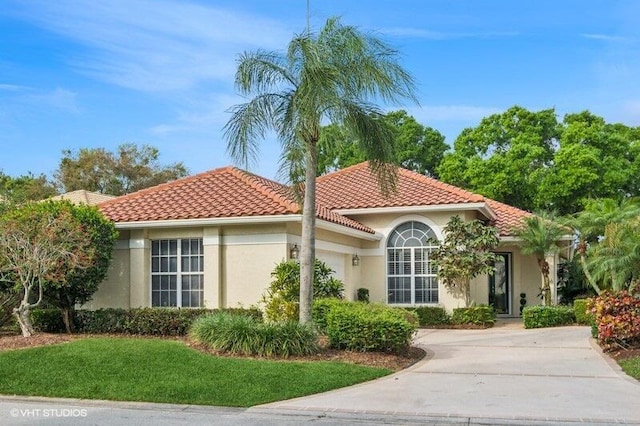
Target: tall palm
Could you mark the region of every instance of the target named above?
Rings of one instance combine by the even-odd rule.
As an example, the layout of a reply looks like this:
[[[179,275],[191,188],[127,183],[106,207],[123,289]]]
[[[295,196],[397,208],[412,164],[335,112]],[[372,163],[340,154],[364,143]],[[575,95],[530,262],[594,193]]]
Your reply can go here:
[[[275,132],[282,146],[282,167],[298,189],[304,181],[302,224],[300,307],[300,322],[305,323],[311,320],[313,265],[315,254],[315,203],[318,144],[323,124],[338,123],[348,128],[355,134],[384,190],[393,189],[395,181],[395,167],[389,165],[393,157],[393,136],[381,118],[381,112],[373,101],[396,102],[402,98],[415,101],[413,78],[398,64],[398,53],[382,41],[351,26],[343,25],[337,18],[330,18],[317,34],[308,30],[292,39],[286,53],[259,51],[241,54],[234,83],[241,94],[252,99],[231,108],[232,116],[225,127],[225,136],[228,142],[228,151],[233,158],[247,166],[250,160],[255,160],[258,153],[258,142],[270,129]]]
[[[541,213],[540,214],[527,217],[522,226],[514,230],[514,235],[519,238],[522,254],[535,255],[541,274],[541,291],[545,305],[551,305],[550,269],[546,257],[557,252],[559,248],[557,244],[561,237],[569,233],[568,229],[556,222],[553,214]]]

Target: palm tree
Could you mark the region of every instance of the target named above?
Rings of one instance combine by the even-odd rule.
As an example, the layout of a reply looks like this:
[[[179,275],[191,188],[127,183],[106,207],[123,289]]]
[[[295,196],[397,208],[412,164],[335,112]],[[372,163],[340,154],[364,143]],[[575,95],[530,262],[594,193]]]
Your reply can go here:
[[[634,246],[633,242],[628,240],[635,234],[617,232],[619,225],[634,221],[640,216],[640,198],[628,198],[619,202],[612,199],[598,199],[589,201],[584,210],[568,219],[567,223],[574,228],[579,238],[576,251],[580,258],[580,262],[586,278],[590,284],[598,294],[602,293],[602,289],[599,283],[604,276],[604,271],[616,271],[620,266],[629,265],[630,260],[629,256],[634,256],[632,250]],[[616,240],[619,244],[622,240],[628,247],[622,252],[616,247]],[[590,253],[591,261],[587,261],[587,252]],[[594,268],[594,275],[590,272]],[[618,278],[612,280],[618,282]],[[620,273],[620,277],[625,275]]]
[[[549,273],[549,264],[546,259],[550,254],[556,253],[559,249],[557,242],[561,237],[569,233],[567,228],[557,223],[553,214],[541,213],[541,214],[530,216],[525,219],[522,226],[514,230],[514,236],[520,239],[521,250],[524,255],[535,255],[541,274],[541,291],[545,305],[551,305],[551,291]]]
[[[305,323],[311,320],[313,269],[315,254],[315,184],[318,155],[318,143],[323,125],[331,123],[341,124],[354,133],[384,191],[394,189],[396,168],[390,164],[393,159],[393,135],[382,119],[382,113],[373,102],[378,100],[395,103],[401,99],[415,100],[413,79],[398,63],[398,53],[382,41],[351,26],[344,25],[336,18],[330,18],[317,34],[308,30],[292,39],[285,54],[263,51],[243,53],[239,59],[234,83],[241,94],[252,99],[231,108],[232,116],[224,128],[230,156],[247,167],[250,160],[255,160],[258,153],[258,140],[271,130],[275,132],[282,146],[281,167],[291,179],[295,188],[303,188],[302,239],[300,259],[301,276],[300,297],[300,322]]]

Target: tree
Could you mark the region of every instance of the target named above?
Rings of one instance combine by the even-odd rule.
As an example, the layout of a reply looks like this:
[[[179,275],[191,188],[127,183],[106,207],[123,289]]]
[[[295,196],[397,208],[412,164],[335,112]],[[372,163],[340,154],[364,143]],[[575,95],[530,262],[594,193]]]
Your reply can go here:
[[[470,280],[481,274],[489,274],[495,272],[494,265],[497,258],[493,251],[500,242],[496,227],[484,225],[480,220],[465,222],[458,216],[453,216],[444,228],[444,240],[436,251],[432,253],[432,258],[437,269],[439,278],[453,293],[464,296],[465,307],[469,307],[471,303]]]
[[[545,304],[550,307],[551,303],[550,271],[549,264],[546,259],[549,255],[556,253],[559,249],[557,242],[561,237],[570,233],[569,229],[559,224],[555,219],[555,214],[540,213],[537,215],[526,217],[522,225],[514,229],[513,235],[520,240],[521,252],[526,255],[535,255],[541,274],[541,294]]]
[[[393,157],[393,136],[373,101],[394,102],[405,97],[415,101],[413,79],[398,63],[398,54],[384,42],[351,26],[344,25],[336,18],[330,18],[317,34],[308,30],[292,39],[285,54],[261,51],[241,54],[234,82],[240,93],[251,98],[248,102],[233,107],[231,117],[225,128],[229,153],[234,159],[246,165],[257,157],[257,141],[269,130],[275,131],[281,143],[283,168],[291,178],[296,188],[303,188],[300,307],[300,323],[311,322],[313,263],[315,257],[316,181],[318,158],[318,144],[324,123],[342,124],[355,136],[383,190],[388,192],[394,188],[397,170],[391,164]]]
[[[446,155],[437,170],[442,180],[528,211],[541,210],[553,210],[562,215],[577,213],[593,198],[612,198],[619,200],[625,197],[640,195],[640,128],[632,128],[619,124],[607,124],[604,119],[586,111],[576,114],[568,114],[559,123],[554,109],[532,112],[516,106],[503,113],[484,118],[477,127],[464,129],[454,143],[454,151]]]
[[[576,114],[567,114],[564,118],[560,132],[559,145],[554,154],[553,164],[540,183],[538,198],[538,206],[548,206],[565,214],[570,214],[582,210],[589,199],[598,198],[611,198],[619,200],[630,195],[638,195],[632,181],[638,178],[631,174],[635,154],[631,150],[632,133],[628,127],[618,124],[607,124],[604,119],[586,111]]]
[[[106,278],[111,260],[113,246],[118,235],[113,223],[104,217],[95,206],[75,205],[65,201],[46,204],[52,214],[56,216],[65,213],[70,214],[80,225],[91,250],[94,254],[92,264],[87,267],[68,269],[61,280],[47,282],[44,289],[44,297],[46,301],[61,309],[64,324],[68,333],[73,332],[73,312],[76,305],[80,305],[89,301],[97,290],[100,283]]]
[[[50,182],[44,174],[36,176],[31,173],[16,177],[12,177],[0,172],[0,199],[11,204],[21,204],[30,201],[37,201],[51,197],[58,194],[53,183]]]
[[[30,310],[40,305],[47,282],[59,282],[65,278],[67,271],[74,269],[86,269],[92,265],[95,253],[80,224],[69,212],[64,211],[54,215],[45,203],[31,203],[5,213],[0,219],[0,281],[13,283],[20,293],[21,298],[19,306],[13,309],[13,313],[17,319],[24,337],[30,337],[34,332],[29,315]],[[37,298],[34,303],[31,298]],[[37,295],[32,294],[36,291]]]
[[[388,112],[383,118],[384,122],[389,125],[393,134],[394,154],[394,162],[404,168],[431,176],[437,177],[436,169],[442,160],[445,152],[449,148],[445,141],[445,137],[435,129],[423,126],[403,110]],[[365,154],[359,147],[357,139],[344,128],[333,124],[324,127],[319,143],[318,176],[339,169],[363,162],[366,158]]]
[[[116,196],[125,194],[186,176],[188,171],[184,164],[179,162],[168,165],[159,165],[159,152],[157,148],[147,145],[140,146],[130,143],[119,145],[117,152],[113,153],[101,148],[82,148],[78,151],[64,150],[58,169],[54,174],[58,186],[65,192],[82,189]]]
[[[437,170],[441,179],[445,182],[471,190],[496,200],[530,211],[536,207],[537,189],[547,168],[553,159],[553,147],[558,137],[558,123],[553,109],[531,112],[517,105],[500,114],[495,114],[483,119],[477,127],[463,130],[454,143],[454,151],[446,155]]]
[[[578,242],[576,250],[585,276],[590,284],[599,295],[607,287],[619,288],[632,287],[639,278],[638,271],[640,260],[638,233],[640,229],[639,219],[640,215],[640,198],[626,198],[619,202],[613,199],[603,199],[589,200],[586,204],[585,209],[568,220],[568,224],[573,227],[578,237]]]

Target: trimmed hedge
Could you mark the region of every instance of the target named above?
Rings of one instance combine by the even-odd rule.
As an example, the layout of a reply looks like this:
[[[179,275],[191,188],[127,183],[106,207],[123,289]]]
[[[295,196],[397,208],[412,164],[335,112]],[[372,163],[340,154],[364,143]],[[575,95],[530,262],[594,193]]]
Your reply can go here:
[[[555,306],[546,306],[538,305],[524,307],[522,316],[525,329],[536,328],[540,328],[561,326],[570,325],[575,323],[575,315],[572,307],[559,305]]]
[[[334,348],[365,352],[370,351],[398,353],[406,352],[410,345],[413,335],[417,328],[418,319],[415,313],[375,304],[353,303],[345,303],[332,307],[326,315],[327,333],[330,345]]]
[[[577,323],[581,325],[593,325],[595,320],[594,315],[587,310],[588,299],[575,299],[573,303],[573,307],[575,318]]]
[[[355,302],[348,302],[343,299],[333,298],[322,298],[318,299],[314,299],[313,303],[312,312],[313,322],[314,324],[320,332],[325,333],[327,326],[327,316],[331,309],[335,307],[340,305],[353,303]]]
[[[479,305],[465,308],[455,308],[450,321],[454,324],[472,324],[485,327],[490,327],[494,325],[496,320],[496,314],[494,308],[488,305]]]
[[[420,306],[422,307],[410,308],[406,308],[407,311],[413,312],[418,316],[419,325],[425,327],[441,325],[446,325],[451,324],[451,319],[449,315],[443,307],[437,306]]]
[[[143,335],[170,336],[179,336],[186,335],[193,322],[201,316],[215,312],[222,311],[235,315],[241,315],[250,316],[258,320],[263,319],[260,311],[256,309],[249,309],[231,308],[219,310],[201,309],[156,308],[118,309],[109,308],[92,311],[88,310],[77,310],[74,314],[74,321],[77,333],[94,333],[98,334],[107,333]],[[34,327],[38,331],[53,333],[65,331],[60,311],[56,309],[37,309],[30,312]]]
[[[317,353],[317,335],[313,327],[307,326],[294,321],[275,323],[265,323],[258,320],[254,317],[239,315],[234,315],[227,312],[217,312],[199,318],[194,322],[189,332],[189,336],[194,340],[215,350],[235,354],[262,356],[276,356],[285,357]]]

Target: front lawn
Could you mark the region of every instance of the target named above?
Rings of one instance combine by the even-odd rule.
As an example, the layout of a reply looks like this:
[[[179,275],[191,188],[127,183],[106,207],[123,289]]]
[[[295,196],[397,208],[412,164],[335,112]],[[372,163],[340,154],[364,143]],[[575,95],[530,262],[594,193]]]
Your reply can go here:
[[[390,370],[328,361],[302,362],[218,357],[202,353],[186,346],[182,342],[157,339],[111,338],[88,338],[57,345],[10,351],[0,353],[0,394],[136,401],[245,407],[317,393],[366,381],[389,374]]]

